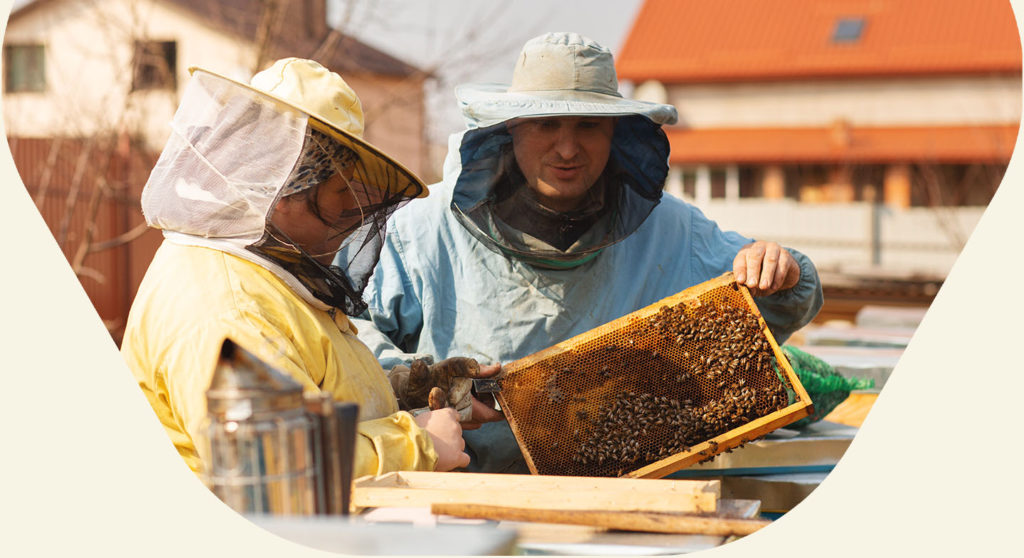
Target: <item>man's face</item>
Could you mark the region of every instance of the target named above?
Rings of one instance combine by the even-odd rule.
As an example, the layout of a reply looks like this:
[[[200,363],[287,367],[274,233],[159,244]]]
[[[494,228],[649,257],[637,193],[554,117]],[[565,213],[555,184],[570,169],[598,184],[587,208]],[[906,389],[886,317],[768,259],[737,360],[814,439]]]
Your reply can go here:
[[[614,117],[581,117],[562,116],[558,117],[516,119],[507,124],[513,139],[514,156],[529,185],[542,204],[551,209],[563,212],[577,208],[605,168],[609,157],[615,122]]]

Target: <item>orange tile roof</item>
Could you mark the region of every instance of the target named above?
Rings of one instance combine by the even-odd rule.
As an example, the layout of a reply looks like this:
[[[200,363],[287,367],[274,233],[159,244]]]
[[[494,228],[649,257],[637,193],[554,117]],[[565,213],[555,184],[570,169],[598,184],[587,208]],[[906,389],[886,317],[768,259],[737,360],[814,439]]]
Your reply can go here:
[[[830,77],[879,76],[899,74],[951,74],[989,72],[1021,72],[1021,46],[1014,16],[1008,0],[646,0],[640,9],[625,42],[617,56],[619,79],[638,81],[656,79],[665,82],[703,82]],[[864,17],[861,39],[853,42],[833,44],[831,36],[839,18]]]
[[[1017,139],[1018,125],[914,127],[883,127],[857,128],[838,125],[830,128],[796,128],[666,129],[671,145],[670,162],[674,164],[783,163],[853,162],[860,163],[908,162],[1008,162]]]

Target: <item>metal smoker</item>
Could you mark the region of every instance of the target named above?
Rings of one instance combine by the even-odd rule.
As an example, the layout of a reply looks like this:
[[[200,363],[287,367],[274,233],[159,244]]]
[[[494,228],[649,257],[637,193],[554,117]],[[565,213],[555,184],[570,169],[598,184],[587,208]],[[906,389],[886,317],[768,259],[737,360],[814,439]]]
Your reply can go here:
[[[228,339],[224,343],[207,394],[208,416],[206,430],[207,451],[203,475],[205,483],[221,500],[240,513],[286,515],[348,514],[358,405],[351,403],[335,403],[329,395],[320,393],[303,396],[302,386],[285,374],[269,366]]]
[[[319,392],[305,394],[305,402],[307,411],[316,424],[316,436],[313,441],[318,450],[314,452],[318,463],[316,488],[317,512],[321,514],[336,515],[348,515],[350,506],[358,405],[350,402],[335,402],[328,393]]]
[[[221,500],[240,513],[265,514],[309,515],[315,513],[315,492],[316,462],[313,455],[314,423],[306,414],[301,386],[289,377],[267,365],[229,339],[225,341],[207,393],[208,421],[206,432],[209,445],[204,470],[205,483]]]

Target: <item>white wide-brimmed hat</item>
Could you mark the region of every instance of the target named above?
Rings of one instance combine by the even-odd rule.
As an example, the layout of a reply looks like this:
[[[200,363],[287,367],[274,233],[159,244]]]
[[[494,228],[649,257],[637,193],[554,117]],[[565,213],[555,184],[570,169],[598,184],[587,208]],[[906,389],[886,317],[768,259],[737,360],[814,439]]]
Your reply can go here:
[[[590,39],[575,33],[558,32],[542,35],[526,42],[516,63],[511,85],[494,83],[464,84],[456,87],[455,93],[463,113],[470,127],[485,127],[514,118],[573,115],[610,116],[641,115],[658,124],[674,124],[677,120],[677,111],[673,106],[623,98],[619,92],[613,57],[609,50]]]
[[[279,103],[308,115],[310,126],[327,134],[356,153],[361,161],[366,176],[359,177],[371,185],[394,194],[401,194],[411,197],[425,197],[428,192],[424,183],[403,165],[363,139],[364,116],[360,100],[352,89],[341,76],[312,60],[296,58],[285,58],[253,76],[249,85],[196,66],[189,68],[190,73],[203,72],[257,92]]]

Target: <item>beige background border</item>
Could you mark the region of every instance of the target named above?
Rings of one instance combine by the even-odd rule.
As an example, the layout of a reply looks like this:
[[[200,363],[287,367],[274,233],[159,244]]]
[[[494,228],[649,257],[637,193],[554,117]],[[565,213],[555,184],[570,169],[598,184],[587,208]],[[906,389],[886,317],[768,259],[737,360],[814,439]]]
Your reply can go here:
[[[196,480],[173,450],[19,180],[5,140],[0,140],[0,238],[5,239],[2,279],[0,419],[3,424],[0,555],[104,553],[110,555],[324,556],[269,535],[226,508]],[[829,556],[889,555],[901,551],[933,555],[1007,554],[1017,543],[1024,486],[1014,425],[1019,422],[1024,384],[1024,366],[1016,355],[1024,343],[1024,302],[1017,285],[1024,276],[1024,255],[1020,249],[1024,217],[1024,174],[1020,154],[1016,152],[1000,188],[846,457],[818,490],[769,529],[706,554],[720,556],[779,556],[796,553]],[[1012,0],[1019,28],[1024,0]],[[0,11],[10,12],[11,0],[0,0]]]

